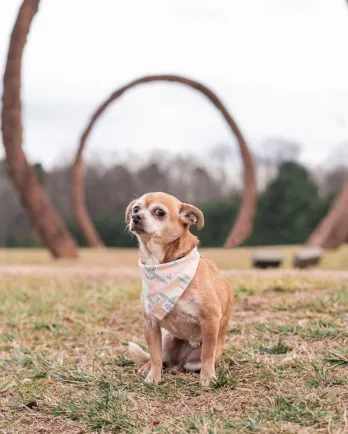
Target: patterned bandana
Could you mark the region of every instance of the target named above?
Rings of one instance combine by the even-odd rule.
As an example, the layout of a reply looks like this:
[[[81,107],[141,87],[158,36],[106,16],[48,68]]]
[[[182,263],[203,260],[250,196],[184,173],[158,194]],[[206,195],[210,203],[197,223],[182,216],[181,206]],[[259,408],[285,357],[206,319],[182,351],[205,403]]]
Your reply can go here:
[[[142,274],[142,283],[144,296],[144,300],[151,311],[159,320],[163,319],[173,308],[175,304],[188,286],[192,280],[196,272],[200,259],[200,255],[196,247],[186,256],[172,262],[156,265],[145,265],[140,262],[138,264]]]

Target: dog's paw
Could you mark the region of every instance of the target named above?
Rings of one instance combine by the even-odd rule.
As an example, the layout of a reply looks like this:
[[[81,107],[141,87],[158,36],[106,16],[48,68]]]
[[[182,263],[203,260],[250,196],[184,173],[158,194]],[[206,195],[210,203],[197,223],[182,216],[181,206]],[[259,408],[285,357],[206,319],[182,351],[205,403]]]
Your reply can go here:
[[[146,383],[151,384],[158,385],[160,383],[161,379],[162,378],[154,378],[151,374],[150,372],[146,377],[145,380]]]
[[[183,373],[185,371],[183,366],[181,365],[176,365],[168,369],[169,373],[176,375],[175,374]]]
[[[138,374],[142,375],[143,376],[147,376],[149,374],[151,367],[151,363],[150,361],[146,363],[142,366],[142,367],[138,369]]]
[[[195,342],[189,341],[189,346],[192,348],[197,348],[201,346],[201,342]]]
[[[216,379],[216,376],[214,375],[210,376],[201,376],[200,379],[200,385],[203,387],[208,387],[213,385]]]
[[[213,378],[211,377],[201,377],[200,380],[200,385],[203,387],[207,387],[211,386],[213,382]]]

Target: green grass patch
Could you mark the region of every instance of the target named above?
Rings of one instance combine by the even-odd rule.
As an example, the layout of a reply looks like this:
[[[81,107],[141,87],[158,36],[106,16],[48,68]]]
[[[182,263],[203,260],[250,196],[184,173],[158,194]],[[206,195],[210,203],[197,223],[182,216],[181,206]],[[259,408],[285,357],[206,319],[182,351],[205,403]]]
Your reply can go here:
[[[262,354],[285,354],[292,350],[292,346],[286,345],[280,338],[276,344],[269,346],[265,346],[261,345],[259,349]]]
[[[164,374],[163,383],[158,386],[146,384],[127,354],[126,342],[137,337],[143,345],[143,319],[139,300],[139,283],[113,282],[109,279],[76,279],[17,276],[3,278],[0,283],[0,430],[11,433],[36,433],[43,429],[53,434],[64,432],[123,433],[151,432],[184,433],[264,432],[269,433],[298,432],[303,429],[309,432],[343,431],[345,427],[343,401],[348,386],[347,351],[347,320],[344,311],[347,305],[347,286],[340,282],[331,282],[302,277],[270,277],[237,275],[232,281],[238,299],[222,359],[217,369],[217,379],[211,388],[205,389],[199,385],[199,374]]]

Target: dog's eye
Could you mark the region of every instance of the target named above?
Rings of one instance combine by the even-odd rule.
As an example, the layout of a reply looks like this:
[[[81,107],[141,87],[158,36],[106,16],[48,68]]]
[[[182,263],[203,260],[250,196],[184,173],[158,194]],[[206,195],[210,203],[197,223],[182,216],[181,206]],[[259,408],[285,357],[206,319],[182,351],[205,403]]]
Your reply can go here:
[[[138,213],[140,208],[138,207],[140,206],[135,206],[133,209],[133,213]]]
[[[155,215],[158,217],[164,217],[166,213],[165,212],[163,209],[159,208],[155,210]]]

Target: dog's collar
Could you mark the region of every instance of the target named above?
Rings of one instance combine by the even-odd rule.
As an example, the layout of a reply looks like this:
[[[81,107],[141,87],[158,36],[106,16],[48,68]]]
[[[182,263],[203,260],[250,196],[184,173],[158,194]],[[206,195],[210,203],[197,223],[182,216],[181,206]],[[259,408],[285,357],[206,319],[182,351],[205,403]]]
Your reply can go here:
[[[163,319],[173,308],[175,304],[188,286],[192,280],[196,272],[200,259],[200,255],[196,246],[189,254],[179,259],[167,263],[155,265],[144,265],[139,260],[138,264],[142,274],[142,279],[145,302],[149,310],[159,319]]]

